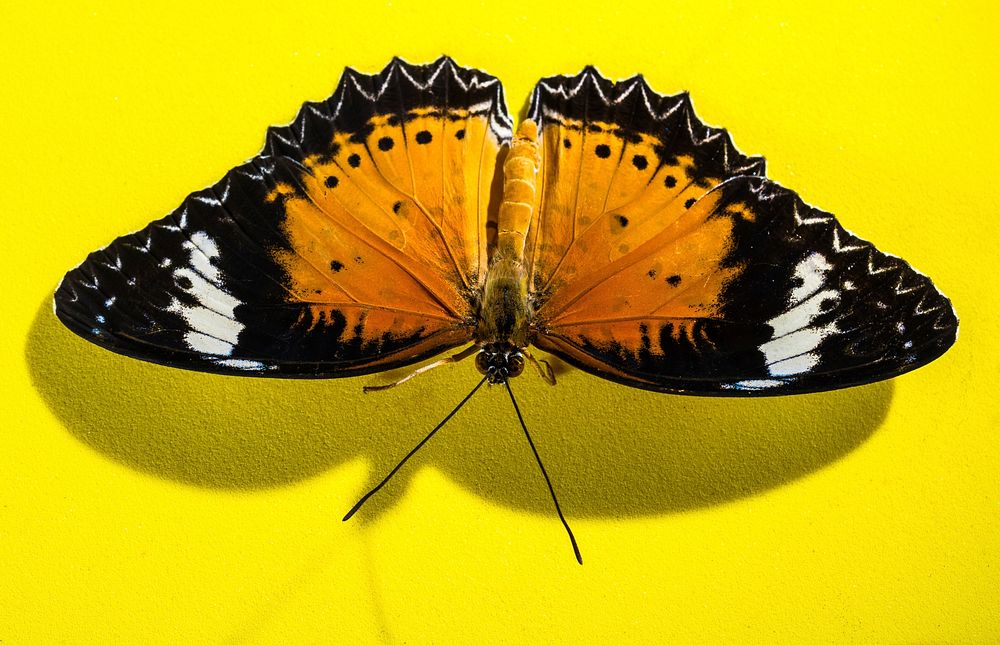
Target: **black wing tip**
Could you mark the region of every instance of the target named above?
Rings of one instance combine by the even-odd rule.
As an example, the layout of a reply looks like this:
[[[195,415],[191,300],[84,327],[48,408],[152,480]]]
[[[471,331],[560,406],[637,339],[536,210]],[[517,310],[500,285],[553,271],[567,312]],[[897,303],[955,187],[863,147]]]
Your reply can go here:
[[[52,294],[52,302],[53,314],[68,328],[79,334],[77,330],[85,327],[73,314],[73,310],[79,298],[73,285],[78,282],[76,275],[80,270],[79,266],[66,273]]]
[[[838,258],[835,263],[843,278],[866,287],[870,302],[891,301],[898,316],[883,324],[901,324],[908,330],[919,330],[915,337],[900,336],[894,347],[891,367],[878,376],[843,385],[858,385],[895,376],[913,370],[934,360],[946,352],[958,339],[959,321],[954,306],[929,277],[898,256],[881,251],[871,242],[859,237],[844,227],[833,214],[805,202],[798,193],[764,177],[736,177],[716,188],[725,192],[726,200],[752,200],[765,216],[781,220],[780,230],[790,238],[814,240],[807,248]]]
[[[82,264],[67,272],[54,291],[52,297],[53,313],[63,326],[81,338],[100,347],[122,354],[115,336],[108,328],[98,307],[94,306],[95,299],[99,298],[95,276],[85,270],[100,251],[94,251]],[[82,290],[88,288],[88,282],[92,283],[91,287],[95,292],[94,297],[88,297]]]

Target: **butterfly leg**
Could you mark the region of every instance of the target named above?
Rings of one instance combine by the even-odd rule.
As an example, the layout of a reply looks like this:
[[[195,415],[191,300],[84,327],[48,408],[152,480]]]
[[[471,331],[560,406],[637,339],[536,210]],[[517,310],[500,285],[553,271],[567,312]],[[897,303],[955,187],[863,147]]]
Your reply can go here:
[[[419,368],[408,374],[395,382],[384,385],[369,385],[363,386],[363,393],[386,390],[402,384],[420,374],[426,372],[443,365],[458,362],[470,356],[479,352],[480,347],[474,343],[467,348],[453,355],[444,358]]]
[[[556,385],[556,380],[555,375],[548,361],[536,359],[526,348],[522,348],[522,352],[534,366],[543,380],[550,385]]]

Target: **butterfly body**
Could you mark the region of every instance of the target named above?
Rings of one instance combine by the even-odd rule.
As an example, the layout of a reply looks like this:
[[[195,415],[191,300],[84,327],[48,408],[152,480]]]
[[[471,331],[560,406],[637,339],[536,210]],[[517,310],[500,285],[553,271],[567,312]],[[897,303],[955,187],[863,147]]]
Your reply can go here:
[[[520,374],[523,363],[522,351],[530,343],[530,325],[532,313],[528,299],[526,274],[521,259],[515,256],[509,248],[500,248],[495,253],[485,277],[480,302],[474,339],[476,346],[481,348],[476,358],[476,366],[482,374],[490,376],[490,382],[495,383]],[[513,368],[516,361],[520,367]]]
[[[488,363],[502,369],[498,362],[515,350],[526,348],[531,340],[531,325],[534,314],[529,298],[528,277],[524,256],[524,247],[536,194],[536,177],[539,165],[536,124],[528,119],[519,128],[503,166],[504,178],[502,201],[498,211],[495,245],[485,278],[480,302],[479,319],[475,338],[476,344],[497,349],[488,353]]]

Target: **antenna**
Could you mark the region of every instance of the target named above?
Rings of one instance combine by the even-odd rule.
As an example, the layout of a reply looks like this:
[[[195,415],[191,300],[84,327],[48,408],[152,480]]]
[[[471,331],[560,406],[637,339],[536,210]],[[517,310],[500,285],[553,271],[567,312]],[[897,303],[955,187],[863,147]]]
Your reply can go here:
[[[545,469],[538,452],[527,428],[511,388],[508,381],[504,380],[504,384],[509,394],[522,428],[544,478],[548,487],[558,515],[565,528],[570,540],[577,560],[580,565],[583,565],[582,557],[576,541],[571,529],[562,512],[550,479]]]
[[[343,521],[349,520],[361,507],[367,500],[380,490],[407,461],[425,444],[432,438],[434,434],[446,424],[464,405],[487,380],[489,377],[484,377],[460,403],[432,430],[391,470],[382,481],[362,497],[351,509],[344,517]]]

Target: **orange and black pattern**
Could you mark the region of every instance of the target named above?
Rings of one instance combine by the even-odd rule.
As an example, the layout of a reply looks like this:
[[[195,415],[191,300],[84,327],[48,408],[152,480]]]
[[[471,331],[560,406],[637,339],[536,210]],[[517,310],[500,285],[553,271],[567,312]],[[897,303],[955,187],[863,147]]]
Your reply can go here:
[[[184,368],[251,375],[328,377],[368,373],[411,363],[467,341],[474,321],[473,295],[486,269],[488,207],[499,152],[510,136],[511,125],[499,81],[483,73],[458,67],[446,57],[433,65],[413,66],[396,59],[381,74],[367,75],[347,69],[335,93],[325,101],[305,104],[292,124],[269,129],[262,153],[229,172],[219,183],[189,196],[175,212],[95,253],[67,275],[56,293],[56,313],[71,330],[112,350],[135,357]]]
[[[357,375],[398,367],[464,344],[485,344],[481,329],[509,329],[526,316],[527,342],[596,375],[629,385],[665,392],[743,396],[797,393],[849,386],[895,376],[936,359],[955,341],[958,323],[950,303],[925,276],[844,230],[833,216],[803,203],[796,194],[766,179],[764,159],[740,154],[726,132],[700,123],[686,94],[665,97],[652,91],[640,76],[614,84],[589,67],[577,75],[545,78],[535,87],[528,110],[530,138],[537,131],[537,166],[520,162],[504,184],[503,165],[513,133],[499,80],[444,58],[420,67],[396,60],[375,76],[347,70],[329,100],[305,104],[291,125],[270,128],[262,153],[231,171],[218,184],[190,195],[174,213],[94,253],[66,276],[56,293],[56,314],[69,328],[89,340],[123,354],[179,367],[248,375],[330,377]],[[497,217],[502,204],[518,210],[503,233],[516,250],[504,253],[504,280],[521,281],[524,302],[483,306],[485,284],[496,275]]]
[[[833,216],[804,204],[795,194],[766,179],[764,159],[739,153],[725,131],[703,125],[694,114],[688,95],[658,96],[640,76],[613,84],[589,67],[575,77],[544,78],[535,89],[527,115],[542,125],[542,184],[529,237],[536,334],[533,343],[586,370],[625,384],[661,391],[711,395],[786,394],[844,387],[890,377],[931,361],[953,344],[958,324],[949,301],[922,275],[844,230]]]

